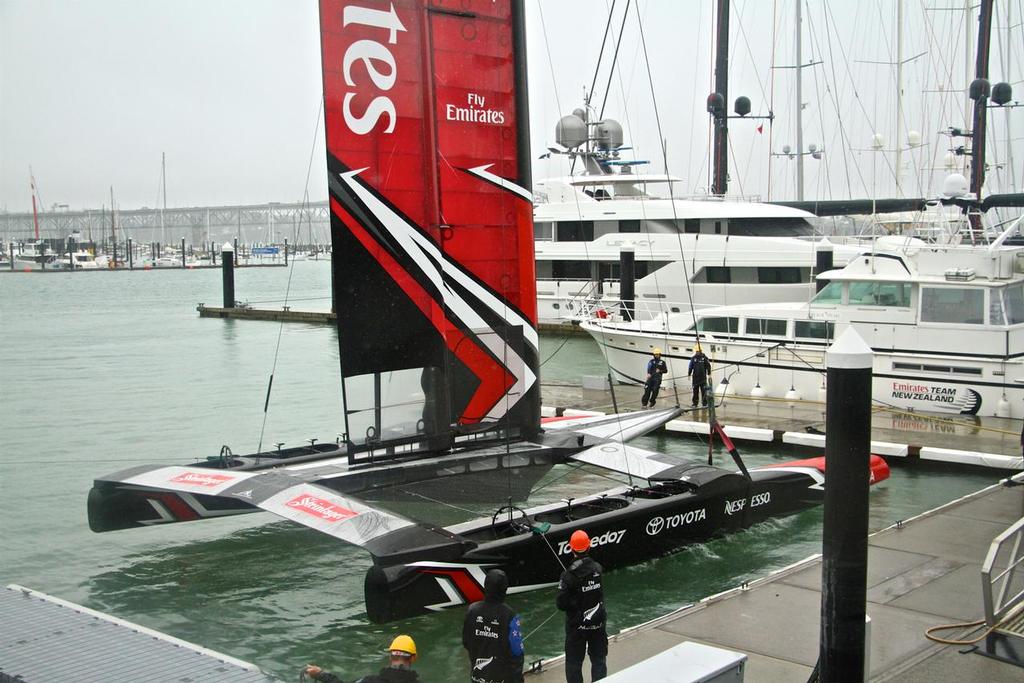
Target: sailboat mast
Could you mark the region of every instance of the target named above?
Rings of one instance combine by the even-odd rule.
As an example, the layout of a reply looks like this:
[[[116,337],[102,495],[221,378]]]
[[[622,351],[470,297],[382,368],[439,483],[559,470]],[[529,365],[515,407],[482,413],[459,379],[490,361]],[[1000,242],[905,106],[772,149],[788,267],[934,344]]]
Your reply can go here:
[[[36,196],[36,190],[33,176],[30,170],[30,185],[31,191],[33,212],[34,230],[35,239],[37,242],[40,238],[38,219],[38,214]]]
[[[796,156],[797,182],[797,201],[804,201],[804,173],[802,112],[803,108],[802,95],[802,36],[801,32],[802,22],[802,0],[797,0],[796,4],[795,32],[796,58],[795,62],[796,66]]]
[[[160,214],[161,239],[161,243],[166,245],[165,222],[166,200],[166,178],[165,157],[165,153],[162,152],[161,174],[162,188],[162,206]]]
[[[115,218],[116,214],[114,199],[114,194],[112,184],[110,187],[111,205],[112,209],[111,214],[111,227],[112,249],[112,255],[115,269],[117,265],[117,251],[116,228],[116,222]]]
[[[987,93],[972,93],[974,100],[974,109],[972,133],[971,191],[978,200],[984,183],[985,171],[985,144],[987,113]],[[983,79],[987,81],[993,8],[993,0],[982,0],[980,6],[977,54],[975,64],[975,80]],[[977,240],[981,234],[981,219],[980,214],[974,213],[969,216],[973,240]]]
[[[717,29],[715,79],[715,93],[721,97],[721,111],[713,117],[714,123],[714,173],[712,194],[722,196],[726,195],[728,180],[728,126],[727,122],[728,80],[729,4],[729,0],[717,0]]]
[[[898,198],[903,196],[902,181],[902,148],[903,96],[903,37],[902,33],[903,21],[903,0],[897,0],[897,10],[896,41],[897,45],[896,62],[896,81],[897,87],[896,98],[896,119],[894,131],[896,190]]]

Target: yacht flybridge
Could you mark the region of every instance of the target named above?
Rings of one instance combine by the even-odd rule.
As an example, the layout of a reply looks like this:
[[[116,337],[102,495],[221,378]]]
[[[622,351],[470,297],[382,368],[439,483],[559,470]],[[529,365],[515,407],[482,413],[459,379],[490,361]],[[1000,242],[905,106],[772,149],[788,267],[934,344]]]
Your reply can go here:
[[[682,185],[681,179],[667,175],[636,173],[635,168],[648,162],[621,160],[622,128],[615,120],[588,121],[588,115],[582,108],[560,120],[555,136],[565,151],[551,150],[582,162],[582,174],[536,182],[534,219],[539,321],[582,320],[594,309],[614,309],[620,300],[620,256],[623,250],[632,251],[635,265],[636,318],[690,309],[742,302],[764,303],[807,298],[812,292],[815,251],[820,242],[812,222],[815,216],[802,210],[774,204],[709,196],[680,197],[672,191]],[[843,264],[862,248],[835,246],[834,262]]]
[[[598,343],[617,379],[636,382],[652,347],[662,347],[669,364],[669,381],[686,381],[687,362],[699,337],[703,349],[711,358],[718,392],[762,398],[824,400],[825,350],[847,327],[853,327],[874,350],[874,402],[899,409],[1024,418],[1024,248],[1004,244],[1021,220],[989,246],[942,246],[917,242],[897,251],[863,253],[844,267],[817,276],[828,284],[808,302],[724,306],[630,322],[612,318],[591,320],[583,325]]]

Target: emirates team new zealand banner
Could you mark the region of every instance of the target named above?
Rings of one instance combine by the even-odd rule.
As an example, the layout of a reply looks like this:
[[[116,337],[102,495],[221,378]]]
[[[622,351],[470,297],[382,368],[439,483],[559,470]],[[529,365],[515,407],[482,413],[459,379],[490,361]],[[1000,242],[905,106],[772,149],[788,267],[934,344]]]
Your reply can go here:
[[[535,279],[529,170],[521,3],[504,0],[320,0],[320,13],[335,296],[348,435],[354,443],[405,440],[423,435],[444,438],[482,424],[505,422],[531,433],[539,423]]]

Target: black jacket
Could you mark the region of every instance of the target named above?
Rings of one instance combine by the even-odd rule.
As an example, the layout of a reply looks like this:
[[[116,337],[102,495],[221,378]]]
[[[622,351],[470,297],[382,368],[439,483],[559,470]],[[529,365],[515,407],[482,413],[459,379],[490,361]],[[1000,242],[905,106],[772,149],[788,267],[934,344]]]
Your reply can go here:
[[[587,555],[583,555],[576,558],[561,575],[556,603],[559,609],[566,612],[566,631],[577,630],[581,631],[602,630],[606,627],[606,613],[603,595],[602,578],[602,567]]]
[[[506,575],[501,570],[490,570],[485,579],[485,599],[472,604],[467,610],[463,626],[462,642],[468,653],[470,668],[470,680],[474,683],[516,683],[523,680],[523,652],[521,628],[518,615],[503,602],[508,584]]]

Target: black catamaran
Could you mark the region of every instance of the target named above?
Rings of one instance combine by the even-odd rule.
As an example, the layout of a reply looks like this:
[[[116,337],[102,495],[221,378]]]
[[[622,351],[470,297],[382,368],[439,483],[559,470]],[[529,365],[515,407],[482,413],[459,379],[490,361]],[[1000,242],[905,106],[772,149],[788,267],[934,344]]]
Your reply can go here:
[[[192,466],[139,466],[96,479],[88,497],[89,524],[97,532],[266,510],[366,549],[375,560],[365,582],[367,614],[372,621],[385,621],[470,602],[481,597],[485,572],[494,566],[506,569],[512,593],[550,585],[557,579],[571,532],[582,527],[590,534],[597,559],[610,568],[635,563],[714,536],[822,502],[824,459],[761,468],[737,473],[633,447],[625,443],[680,415],[676,409],[541,422],[540,405],[529,147],[522,1],[518,0],[320,0],[328,175],[333,247],[332,262],[345,413],[345,435],[338,443],[238,456],[228,453]],[[524,509],[515,506],[550,467],[570,459],[625,473],[648,482],[544,507]],[[396,489],[431,484],[447,500],[509,501],[490,518],[440,528],[383,510],[375,502]],[[498,473],[507,486],[500,496],[479,482]],[[884,461],[873,462],[872,478],[885,478]]]

